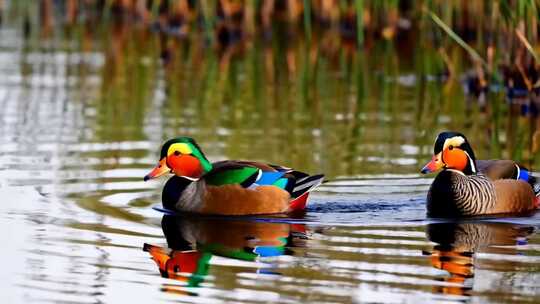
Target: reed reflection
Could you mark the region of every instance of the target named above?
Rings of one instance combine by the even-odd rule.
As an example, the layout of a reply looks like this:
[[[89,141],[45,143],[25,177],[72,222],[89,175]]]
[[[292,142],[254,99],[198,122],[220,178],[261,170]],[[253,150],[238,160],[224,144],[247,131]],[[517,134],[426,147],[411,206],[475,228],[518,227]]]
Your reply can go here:
[[[425,255],[430,256],[430,262],[433,267],[447,271],[451,274],[440,279],[445,282],[452,283],[442,286],[434,287],[435,292],[446,294],[461,295],[470,295],[474,287],[475,272],[483,267],[476,258],[474,254],[483,253],[494,253],[514,256],[520,252],[516,246],[527,244],[527,237],[534,232],[534,227],[507,223],[467,222],[454,222],[452,223],[436,223],[427,225],[426,235],[430,241],[437,243],[431,251],[424,252]]]
[[[194,217],[165,215],[162,219],[162,227],[167,243],[167,248],[144,243],[143,250],[149,253],[158,266],[161,276],[183,282],[185,287],[198,287],[212,271],[216,285],[220,282],[219,276],[221,267],[229,268],[227,272],[237,273],[246,271],[246,268],[258,273],[277,274],[269,263],[259,261],[259,258],[295,254],[291,247],[302,247],[306,238],[306,229],[304,225],[255,221],[251,219],[233,219],[201,217]],[[218,257],[233,259],[213,266],[212,260]]]

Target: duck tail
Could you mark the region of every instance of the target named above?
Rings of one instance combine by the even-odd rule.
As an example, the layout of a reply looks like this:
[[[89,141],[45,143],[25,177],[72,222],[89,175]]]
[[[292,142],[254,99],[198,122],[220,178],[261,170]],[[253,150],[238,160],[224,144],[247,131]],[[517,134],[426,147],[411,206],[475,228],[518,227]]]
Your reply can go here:
[[[289,210],[294,211],[300,211],[305,209],[308,197],[310,192],[318,186],[324,181],[324,175],[320,174],[316,175],[307,176],[297,179],[291,192],[291,197],[292,199],[290,203]]]
[[[297,198],[293,199],[290,203],[289,208],[289,212],[296,212],[305,210],[306,205],[307,203],[307,199],[309,195],[309,193],[304,193],[304,194]]]

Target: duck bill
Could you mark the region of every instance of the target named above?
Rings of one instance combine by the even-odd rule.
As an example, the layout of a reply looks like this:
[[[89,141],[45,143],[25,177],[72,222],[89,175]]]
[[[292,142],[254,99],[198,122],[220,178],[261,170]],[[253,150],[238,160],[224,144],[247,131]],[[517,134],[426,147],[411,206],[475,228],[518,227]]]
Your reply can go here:
[[[422,169],[421,172],[422,174],[426,174],[434,172],[440,170],[442,167],[443,169],[443,164],[441,160],[440,159],[440,155],[434,155],[431,160],[431,161],[426,164]]]
[[[168,251],[163,248],[145,243],[143,246],[143,251],[149,252],[152,257],[160,269],[165,270],[167,261],[171,258],[170,255],[170,251]]]
[[[150,180],[151,179],[156,178],[166,173],[171,172],[171,169],[167,166],[166,161],[166,157],[162,158],[156,167],[148,174],[144,177],[144,181]]]

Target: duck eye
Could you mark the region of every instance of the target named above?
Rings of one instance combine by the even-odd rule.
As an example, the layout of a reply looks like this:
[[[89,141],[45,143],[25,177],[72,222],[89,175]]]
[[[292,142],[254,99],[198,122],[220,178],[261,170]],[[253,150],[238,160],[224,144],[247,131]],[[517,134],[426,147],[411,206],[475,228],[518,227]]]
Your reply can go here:
[[[453,150],[454,146],[453,145],[449,145],[448,149],[451,150]]]
[[[175,156],[179,156],[180,154],[180,152],[179,151],[175,151],[174,154]]]

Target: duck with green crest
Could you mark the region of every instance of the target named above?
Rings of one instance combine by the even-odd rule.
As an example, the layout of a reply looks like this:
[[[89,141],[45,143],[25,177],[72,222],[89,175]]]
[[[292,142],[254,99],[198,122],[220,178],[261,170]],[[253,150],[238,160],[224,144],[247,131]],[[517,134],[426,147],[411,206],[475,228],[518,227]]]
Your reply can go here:
[[[438,217],[451,217],[472,216],[493,214],[528,213],[538,209],[539,205],[540,185],[536,176],[524,167],[511,160],[476,160],[474,152],[466,137],[462,134],[457,132],[442,132],[437,136],[434,146],[434,154],[431,161],[421,170],[423,174],[442,170],[435,178],[429,190],[427,198],[427,210],[429,216]]]
[[[290,213],[304,210],[310,192],[323,182],[324,175],[311,175],[285,167],[250,161],[228,160],[210,163],[194,139],[187,137],[178,137],[165,142],[161,150],[159,163],[149,174],[144,177],[144,181],[170,173],[175,174],[165,184],[162,194],[162,202],[165,209],[174,211],[224,215],[244,215]]]

